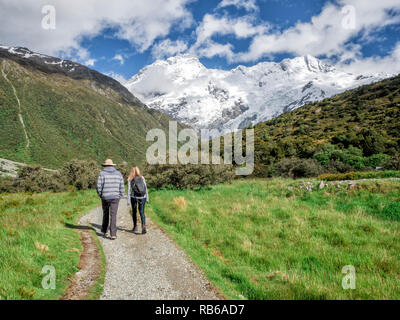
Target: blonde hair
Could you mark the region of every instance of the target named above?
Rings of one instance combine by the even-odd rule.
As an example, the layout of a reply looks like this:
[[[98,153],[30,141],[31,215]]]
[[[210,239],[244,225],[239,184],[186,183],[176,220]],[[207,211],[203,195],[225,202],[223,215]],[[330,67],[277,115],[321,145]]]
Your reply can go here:
[[[128,176],[128,181],[132,181],[136,176],[142,177],[141,173],[140,172],[139,167],[135,166],[133,166],[130,171],[129,178]]]

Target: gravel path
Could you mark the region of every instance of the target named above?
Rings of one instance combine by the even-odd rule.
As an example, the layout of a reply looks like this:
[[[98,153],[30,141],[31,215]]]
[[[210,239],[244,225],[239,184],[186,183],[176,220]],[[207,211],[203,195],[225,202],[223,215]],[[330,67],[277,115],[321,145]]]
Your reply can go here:
[[[159,300],[166,299],[218,299],[218,295],[209,282],[197,267],[192,263],[187,255],[157,226],[147,217],[147,234],[143,235],[131,233],[132,219],[126,204],[126,199],[121,199],[117,219],[118,232],[116,241],[100,236],[100,230],[102,218],[102,211],[100,206],[81,219],[81,224],[90,225],[96,229],[106,257],[107,269],[103,293],[101,299],[105,300],[126,299],[155,299]]]

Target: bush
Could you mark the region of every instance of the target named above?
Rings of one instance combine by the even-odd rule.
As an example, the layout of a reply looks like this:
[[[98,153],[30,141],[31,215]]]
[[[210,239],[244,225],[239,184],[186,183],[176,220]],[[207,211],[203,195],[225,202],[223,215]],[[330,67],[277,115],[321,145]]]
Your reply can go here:
[[[387,178],[399,178],[400,176],[400,171],[397,171],[390,170],[386,171],[380,171],[358,172],[351,172],[339,174],[323,174],[318,177],[318,179],[327,181],[348,180],[370,179]]]
[[[165,188],[188,189],[196,189],[215,184],[226,182],[230,182],[234,177],[233,165],[193,164],[178,164],[174,165],[170,164],[163,164],[161,165],[146,165],[144,168],[143,173],[146,177],[146,181],[149,187],[157,189]]]
[[[116,168],[123,176],[125,181],[128,179],[130,171],[130,166],[129,168],[127,161],[126,163],[125,161],[120,164],[117,165]]]
[[[329,160],[328,164],[325,167],[325,171],[331,173],[343,173],[347,172],[354,171],[354,167],[348,164],[346,164],[340,161],[334,160]]]
[[[78,190],[92,189],[96,187],[97,180],[98,174],[100,169],[98,164],[94,161],[78,160],[72,160],[65,164],[61,170],[61,175],[65,180],[65,184],[74,186]]]
[[[0,179],[0,192],[4,193],[25,192],[32,192],[36,193],[48,191],[59,192],[65,191],[68,189],[68,185],[78,190],[92,189],[96,187],[98,174],[100,170],[99,166],[95,161],[73,160],[64,165],[60,171],[51,172],[44,169],[38,165],[29,165],[21,167],[16,178],[6,177]],[[125,163],[122,172],[127,173],[127,167]]]
[[[18,172],[18,176],[13,183],[13,186],[10,186],[13,192],[35,192],[35,193],[48,191],[59,192],[66,190],[66,186],[64,181],[57,172],[54,173],[43,170],[41,166],[37,165],[28,165],[20,168]]]
[[[388,155],[384,154],[374,154],[369,157],[365,158],[364,165],[370,167],[375,168],[381,166],[390,158]]]
[[[284,159],[277,163],[274,167],[273,171],[275,176],[279,176],[292,178],[311,177],[315,177],[319,175],[323,172],[323,168],[320,163],[313,159],[303,159],[292,158],[288,159]]]
[[[389,158],[387,158],[383,161],[382,165],[385,170],[400,170],[400,153]]]
[[[12,177],[1,177],[0,180],[0,193],[14,193],[23,191],[20,188],[17,183],[17,179]]]
[[[357,170],[362,170],[368,168],[366,167],[374,168],[381,165],[388,157],[388,156],[384,154],[374,154],[365,158],[361,149],[354,147],[350,145],[347,149],[341,150],[330,144],[327,144],[322,147],[322,150],[314,155],[314,157],[318,162],[327,167],[327,171],[332,172],[338,171],[339,172],[344,172],[356,169]],[[338,164],[342,163],[343,165]]]

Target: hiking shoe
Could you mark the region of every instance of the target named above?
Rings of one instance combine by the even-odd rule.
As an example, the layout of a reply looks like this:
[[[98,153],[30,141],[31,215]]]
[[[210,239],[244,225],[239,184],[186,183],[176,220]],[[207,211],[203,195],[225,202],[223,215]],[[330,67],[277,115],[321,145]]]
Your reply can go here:
[[[110,236],[112,237],[109,239],[114,240],[118,237],[114,236]]]
[[[135,226],[132,231],[135,233],[139,232],[138,231],[138,228],[139,227]]]
[[[146,227],[144,224],[142,227],[142,234],[146,234],[147,232]]]
[[[102,235],[105,239],[107,236],[107,232],[102,232]]]

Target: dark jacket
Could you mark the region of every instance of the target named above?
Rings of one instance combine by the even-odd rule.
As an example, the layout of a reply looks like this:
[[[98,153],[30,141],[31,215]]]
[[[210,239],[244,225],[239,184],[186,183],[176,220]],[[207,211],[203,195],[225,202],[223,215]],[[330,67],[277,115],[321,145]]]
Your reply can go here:
[[[128,181],[128,197],[130,196],[132,198],[139,199],[143,199],[145,198],[147,202],[149,202],[149,198],[147,186],[144,177],[142,177],[144,182],[144,184],[146,188],[146,192],[145,196],[141,197],[139,197],[134,194],[134,190],[131,187],[131,181]]]

